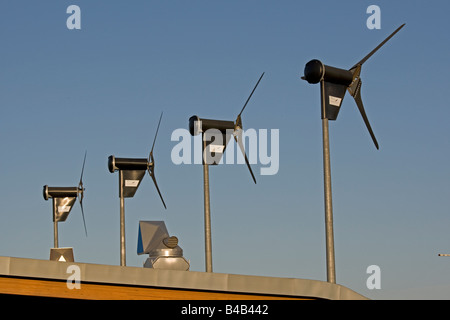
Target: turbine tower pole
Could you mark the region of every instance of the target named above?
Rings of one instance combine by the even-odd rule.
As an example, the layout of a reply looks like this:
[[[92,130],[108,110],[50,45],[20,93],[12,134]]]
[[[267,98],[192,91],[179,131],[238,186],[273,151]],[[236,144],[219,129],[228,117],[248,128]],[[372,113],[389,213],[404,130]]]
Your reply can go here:
[[[324,178],[324,193],[325,215],[326,246],[327,279],[328,282],[332,283],[336,283],[335,266],[334,240],[333,223],[332,195],[331,186],[331,173],[330,158],[329,135],[328,119],[325,112],[325,96],[324,79],[320,81],[321,88],[321,103],[323,119],[322,117],[323,141],[323,156]]]
[[[53,205],[53,215],[54,233],[54,248],[58,248],[58,223],[56,218],[57,208],[55,199],[54,198],[52,199]]]
[[[211,228],[210,202],[209,181],[209,165],[207,164],[205,155],[203,155],[203,174],[204,180],[203,178],[204,188],[204,217],[205,239],[205,262],[206,272],[212,272],[212,251]],[[206,142],[204,138],[203,141],[204,146],[203,150],[206,151]]]
[[[120,265],[122,266],[126,266],[126,257],[125,238],[125,219],[124,204],[123,183],[123,171],[119,169],[119,181],[120,203]]]

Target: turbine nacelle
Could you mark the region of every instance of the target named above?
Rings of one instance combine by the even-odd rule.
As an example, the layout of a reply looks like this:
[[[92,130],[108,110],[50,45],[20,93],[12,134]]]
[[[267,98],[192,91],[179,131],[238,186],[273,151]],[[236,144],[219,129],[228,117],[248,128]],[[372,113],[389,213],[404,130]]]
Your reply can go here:
[[[145,171],[149,169],[153,164],[152,162],[149,162],[149,160],[145,158],[117,158],[113,155],[112,155],[108,157],[108,168],[111,173],[114,173],[115,171],[124,170],[143,170]]]
[[[304,77],[301,78],[309,83],[314,84],[318,83],[322,80],[333,83],[338,84],[346,85],[346,86],[350,85],[353,80],[353,73],[350,71],[325,65],[319,60],[313,59],[305,65],[304,73]]]
[[[195,136],[208,130],[213,129],[218,130],[222,133],[225,134],[235,130],[235,122],[231,121],[221,120],[206,119],[202,119],[195,115],[189,119],[189,130],[192,136]]]
[[[51,198],[59,198],[72,197],[77,198],[79,193],[82,193],[84,189],[82,190],[81,190],[77,187],[50,187],[46,185],[43,188],[43,195],[45,200],[47,200]]]

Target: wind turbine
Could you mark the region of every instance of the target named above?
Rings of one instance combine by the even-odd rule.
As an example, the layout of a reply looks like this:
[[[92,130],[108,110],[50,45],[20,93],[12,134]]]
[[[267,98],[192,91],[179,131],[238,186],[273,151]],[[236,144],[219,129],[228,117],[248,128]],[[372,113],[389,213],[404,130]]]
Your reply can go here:
[[[302,79],[311,84],[316,84],[320,82],[321,96],[321,112],[323,135],[323,154],[324,176],[325,212],[326,236],[327,282],[335,283],[335,269],[333,225],[331,182],[329,134],[328,120],[336,120],[346,92],[347,91],[352,95],[362,116],[364,122],[374,143],[378,150],[379,146],[371,127],[364,109],[361,97],[361,88],[362,82],[360,76],[362,65],[379,49],[402,28],[406,24],[403,24],[361,60],[348,70],[338,68],[325,65],[320,61],[315,59],[308,62],[305,67]]]
[[[48,185],[44,185],[43,190],[43,196],[45,200],[52,198],[53,206],[54,241],[54,247],[51,251],[51,258],[56,255],[57,251],[62,257],[63,251],[57,249],[59,248],[58,233],[58,222],[64,222],[67,218],[77,198],[78,198],[80,205],[84,226],[86,237],[87,235],[87,230],[85,220],[83,207],[84,189],[82,180],[83,176],[86,157],[87,152],[85,152],[82,168],[80,179],[78,186],[72,187],[49,187]],[[73,261],[73,252],[68,254],[71,255]],[[65,248],[71,250],[71,248]],[[56,260],[62,259],[60,258]]]
[[[166,209],[166,206],[156,181],[155,174],[155,161],[153,156],[153,152],[162,116],[162,113],[161,113],[151,150],[148,158],[117,158],[111,154],[108,159],[108,168],[111,173],[119,170],[119,186],[120,208],[120,266],[126,266],[125,230],[125,217],[124,198],[129,198],[133,197],[143,178],[146,172],[147,171],[152,179],[163,204]]]
[[[256,180],[245,152],[242,135],[243,129],[242,120],[241,116],[256,88],[264,75],[263,72],[237,117],[235,121],[218,120],[208,119],[202,119],[195,115],[189,119],[189,128],[192,136],[202,134],[202,156],[204,184],[204,215],[205,237],[205,258],[206,272],[212,272],[212,255],[211,232],[210,203],[209,178],[209,165],[218,165],[232,134],[239,147],[244,157],[248,168],[254,182],[256,185]]]

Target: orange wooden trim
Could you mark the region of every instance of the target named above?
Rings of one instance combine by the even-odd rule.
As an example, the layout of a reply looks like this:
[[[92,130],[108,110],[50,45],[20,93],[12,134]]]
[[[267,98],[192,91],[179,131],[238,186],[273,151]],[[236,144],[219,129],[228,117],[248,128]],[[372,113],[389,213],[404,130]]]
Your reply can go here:
[[[114,300],[294,300],[303,300],[306,298],[263,295],[200,291],[194,290],[172,289],[164,289],[152,287],[146,287],[106,284],[80,283],[80,289],[68,289],[66,281],[7,277],[0,277],[0,293],[5,294],[24,295],[33,296],[79,299]]]

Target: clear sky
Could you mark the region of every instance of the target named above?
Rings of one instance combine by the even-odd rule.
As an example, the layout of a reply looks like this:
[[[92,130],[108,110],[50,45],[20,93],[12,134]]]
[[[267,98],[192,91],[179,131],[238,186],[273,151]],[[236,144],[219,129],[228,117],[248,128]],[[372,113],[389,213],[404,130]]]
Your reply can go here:
[[[0,255],[48,260],[53,241],[52,204],[42,197],[42,186],[77,186],[84,153],[87,149],[84,204],[88,237],[85,233],[78,203],[65,223],[59,223],[59,246],[73,247],[76,262],[119,265],[119,221],[118,172],[111,174],[107,167],[107,156],[147,158],[161,111],[165,112],[155,147],[156,177],[168,208],[164,210],[149,175],[145,177],[134,198],[125,200],[127,252],[127,265],[141,267],[146,257],[136,255],[138,224],[140,220],[164,220],[170,234],[177,236],[193,271],[204,271],[203,190],[202,165],[174,164],[170,155],[177,142],[170,139],[174,129],[187,129],[190,115],[234,121],[262,72],[266,73],[243,115],[244,129],[279,129],[279,172],[275,175],[260,175],[261,163],[252,165],[258,184],[253,183],[245,165],[221,165],[210,168],[213,262],[214,272],[326,280],[321,127],[319,86],[301,80],[305,63],[316,57],[328,65],[349,69],[404,22],[406,26],[362,66],[362,99],[381,149],[376,151],[352,98],[347,94],[337,121],[330,122],[331,156],[337,282],[372,299],[450,299],[450,257],[438,257],[438,253],[450,253],[450,195],[449,90],[450,52],[448,15],[450,4],[444,1],[153,1],[0,1],[0,130],[1,166]],[[81,30],[69,30],[66,25],[68,5],[81,7]],[[377,264],[381,270],[381,289],[368,290],[366,267]],[[368,29],[366,8],[373,3],[381,8],[381,29]]]

